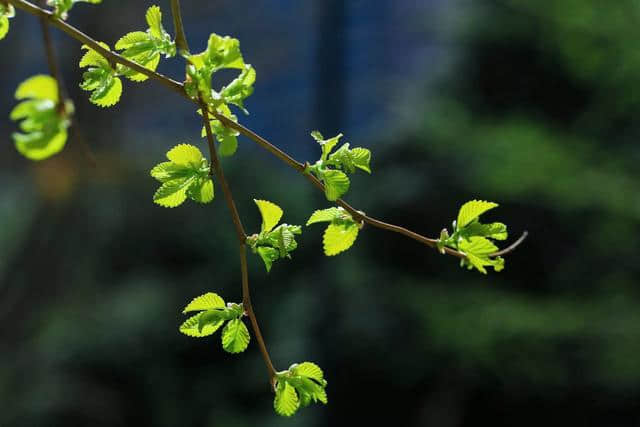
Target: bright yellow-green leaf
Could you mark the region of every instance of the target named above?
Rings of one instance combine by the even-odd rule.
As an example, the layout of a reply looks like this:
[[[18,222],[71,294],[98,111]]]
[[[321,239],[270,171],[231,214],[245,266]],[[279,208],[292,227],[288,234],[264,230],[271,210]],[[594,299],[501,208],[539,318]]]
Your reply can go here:
[[[148,24],[151,35],[156,38],[162,38],[165,32],[162,23],[162,16],[161,11],[159,7],[154,5],[148,8],[145,16]]]
[[[116,50],[124,50],[128,48],[133,47],[141,43],[149,42],[150,38],[148,33],[141,31],[135,31],[126,34],[123,36],[116,42],[115,47]]]
[[[184,334],[191,337],[204,337],[209,336],[216,332],[224,322],[223,321],[204,325],[200,331],[199,324],[199,318],[206,312],[201,312],[189,318],[179,327],[179,331]]]
[[[214,197],[214,187],[213,182],[209,177],[202,179],[198,180],[197,185],[193,185],[188,189],[187,194],[189,198],[196,202],[201,203],[208,203],[212,201]]]
[[[368,173],[372,173],[371,172],[370,166],[371,154],[370,150],[360,147],[356,147],[351,150],[354,166]]]
[[[293,415],[298,409],[300,405],[299,399],[297,394],[295,388],[286,382],[281,380],[282,381],[278,381],[274,402],[274,410],[280,415],[289,417]]]
[[[161,206],[171,208],[181,205],[187,199],[187,191],[191,185],[195,182],[196,178],[195,176],[188,176],[190,177],[181,178],[165,182],[157,190],[153,197],[155,203]]]
[[[283,214],[282,209],[274,203],[264,200],[258,200],[254,199],[254,201],[258,207],[260,211],[262,218],[262,222],[261,231],[270,231],[277,225],[281,218]]]
[[[249,331],[244,323],[240,318],[236,318],[227,322],[222,332],[222,345],[224,350],[230,353],[239,353],[244,351],[248,346],[250,339]]]
[[[328,256],[334,256],[350,248],[353,244],[358,236],[359,228],[356,223],[335,224],[333,223],[326,228],[323,238],[324,253]]]
[[[326,161],[333,148],[337,145],[339,141],[343,136],[341,133],[333,137],[326,140],[318,139],[323,136],[317,131],[312,131],[312,135],[321,146],[322,153],[321,158],[322,161]]]
[[[67,130],[60,130],[59,132],[51,134],[41,132],[37,132],[26,134],[14,133],[13,136],[16,148],[21,154],[30,159],[36,161],[45,159],[61,151],[65,146],[67,139]]]
[[[27,98],[40,99],[47,99],[51,100],[55,103],[59,101],[58,94],[58,86],[56,80],[52,77],[48,75],[36,75],[22,82],[18,87],[15,93],[15,98],[19,100]]]
[[[102,68],[106,68],[110,66],[109,62],[99,53],[88,46],[84,45],[80,48],[87,51],[80,60],[79,65],[80,68],[91,66]],[[99,45],[108,50],[110,50],[109,46],[103,42],[99,42]]]
[[[5,16],[0,16],[0,40],[4,39],[6,36],[9,30],[9,19]]]
[[[466,203],[460,208],[456,224],[458,229],[462,228],[487,211],[494,208],[499,204],[491,202],[478,200],[473,200]]]
[[[330,201],[334,201],[338,199],[348,191],[350,185],[350,181],[348,177],[344,172],[336,170],[328,170],[323,173],[323,179],[325,187],[325,192],[326,198]]]
[[[292,370],[295,375],[299,375],[308,377],[315,380],[321,384],[324,382],[324,378],[322,369],[314,363],[310,362],[304,362],[296,365]]]
[[[315,223],[324,222],[330,222],[335,219],[340,218],[346,216],[350,217],[346,211],[340,207],[326,208],[328,209],[318,210],[314,211],[308,220],[306,224],[308,226]]]
[[[273,262],[280,258],[279,251],[272,247],[265,246],[261,246],[257,248],[258,254],[264,262],[267,272],[270,272]]]
[[[103,93],[96,91],[94,91],[90,97],[90,101],[96,105],[103,107],[109,107],[115,105],[119,100],[121,96],[122,92],[122,84],[121,79],[117,77],[113,77],[113,83],[108,85],[107,90]]]
[[[167,154],[167,158],[174,163],[179,165],[198,168],[200,167],[202,162],[203,156],[200,150],[195,146],[188,144],[179,144],[171,149]]]
[[[183,309],[183,313],[194,311],[198,311],[209,310],[217,308],[221,308],[225,307],[225,303],[223,299],[218,295],[212,292],[208,292],[195,298]]]
[[[488,274],[484,266],[493,266],[495,271],[501,271],[504,267],[504,260],[500,257],[492,258],[488,256],[498,251],[497,246],[487,239],[479,236],[472,236],[469,240],[465,239],[461,240],[458,246],[459,250],[466,254],[468,262],[474,267],[484,274]]]

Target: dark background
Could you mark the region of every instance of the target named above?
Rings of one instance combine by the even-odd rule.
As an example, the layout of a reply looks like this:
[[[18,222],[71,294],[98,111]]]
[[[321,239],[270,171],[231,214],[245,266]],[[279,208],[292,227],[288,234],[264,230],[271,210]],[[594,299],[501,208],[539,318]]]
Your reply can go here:
[[[640,3],[634,0],[498,0],[364,1],[183,0],[184,18],[192,51],[202,50],[211,31],[240,38],[245,59],[257,69],[256,91],[245,104],[252,114],[240,120],[302,161],[318,158],[319,150],[307,132],[317,128],[327,136],[343,131],[348,142],[373,150],[373,176],[355,175],[347,199],[365,212],[434,237],[455,218],[459,204],[476,197],[501,203],[487,218],[508,223],[513,238],[526,229],[532,233],[523,246],[507,258],[506,271],[485,276],[458,268],[457,261],[397,235],[366,227],[349,253],[329,258],[321,255],[322,226],[305,228],[292,261],[278,262],[267,276],[257,256],[249,258],[254,304],[276,367],[284,370],[293,362],[313,360],[325,368],[330,405],[306,408],[289,421],[274,415],[265,369],[254,341],[246,352],[235,357],[220,350],[219,335],[198,341],[178,334],[182,307],[194,296],[213,290],[229,300],[240,300],[240,273],[233,228],[220,192],[210,206],[189,203],[169,211],[150,201],[157,185],[147,173],[172,145],[182,142],[204,145],[193,106],[155,83],[127,84],[118,107],[101,111],[78,89],[80,45],[55,30],[55,41],[85,139],[97,155],[97,167],[88,164],[78,139],[70,140],[64,152],[42,163],[30,163],[15,151],[10,136],[16,125],[8,120],[16,86],[30,75],[47,72],[37,19],[19,12],[1,45],[0,128],[4,143],[0,151],[0,426],[304,426],[381,424],[407,426],[602,426],[640,425],[640,289],[639,121],[640,95]],[[284,207],[286,223],[304,223],[313,210],[329,206],[318,191],[244,137],[235,157],[222,160],[247,229],[256,232],[260,219],[251,198],[269,199]],[[69,21],[110,46],[124,33],[144,28],[144,12],[152,1],[113,1],[98,6],[78,4]],[[161,62],[160,71],[181,80],[183,65],[176,59]],[[159,1],[170,32],[169,1]]]

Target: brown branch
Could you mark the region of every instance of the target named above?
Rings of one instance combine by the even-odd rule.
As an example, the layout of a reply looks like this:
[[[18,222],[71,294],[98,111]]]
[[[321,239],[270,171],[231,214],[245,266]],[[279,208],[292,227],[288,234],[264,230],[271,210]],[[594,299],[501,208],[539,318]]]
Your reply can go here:
[[[514,250],[525,240],[528,235],[528,231],[524,231],[520,237],[513,243],[509,246],[501,250],[490,255],[492,257],[494,257],[508,254]]]
[[[252,306],[248,276],[248,271],[246,255],[246,235],[230,189],[224,175],[223,169],[216,152],[215,141],[211,127],[207,105],[201,100],[202,115],[213,169],[222,189],[235,226],[239,242],[242,278],[242,286],[243,306],[246,314],[249,318],[258,346],[268,370],[269,380],[273,388],[275,385],[275,378],[276,372],[269,355],[268,351]]]
[[[43,42],[46,54],[47,62],[49,70],[52,76],[56,81],[58,88],[58,102],[64,109],[64,102],[68,97],[66,91],[59,69],[49,28],[49,23],[44,17],[40,17],[40,21],[43,38]]]
[[[245,312],[249,318],[261,354],[268,371],[269,380],[273,390],[275,391],[276,370],[273,365],[258,323],[257,318],[253,309],[251,299],[248,278],[248,271],[246,255],[246,243],[240,243],[240,253],[242,276],[242,283],[243,305]]]
[[[69,97],[58,65],[54,47],[49,28],[49,22],[45,17],[40,17],[40,21],[47,61],[49,70],[52,76],[56,81],[58,89],[58,100],[57,111],[62,114],[66,115],[66,101]],[[75,138],[81,145],[83,154],[90,165],[94,168],[97,164],[95,155],[83,136],[80,126],[77,120],[68,116],[72,123],[72,131]]]
[[[174,26],[175,34],[175,39],[176,45],[180,54],[188,54],[189,50],[188,43],[185,34],[181,13],[180,0],[171,0],[171,8]]]
[[[66,33],[73,38],[85,44],[103,55],[113,62],[122,64],[139,72],[162,84],[171,90],[201,106],[200,100],[191,98],[185,91],[182,84],[156,72],[147,69],[109,50],[105,49],[94,40],[74,27],[55,17],[52,13],[40,8],[25,0],[7,0],[13,5],[34,15],[47,18],[52,24]],[[235,130],[247,137],[296,170],[303,173],[305,169],[305,165],[297,161],[268,141],[242,125],[231,120],[216,111],[207,111],[226,126]],[[350,213],[356,220],[364,222],[372,226],[400,234],[436,249],[436,239],[429,238],[400,226],[389,224],[366,215],[352,207],[341,198],[335,202]],[[305,173],[306,178],[319,189],[324,191],[324,185],[313,176]],[[445,247],[444,249],[447,254],[460,258],[466,257],[464,253]],[[526,233],[515,243],[520,244],[527,234]],[[506,252],[500,251],[490,256],[497,256]]]

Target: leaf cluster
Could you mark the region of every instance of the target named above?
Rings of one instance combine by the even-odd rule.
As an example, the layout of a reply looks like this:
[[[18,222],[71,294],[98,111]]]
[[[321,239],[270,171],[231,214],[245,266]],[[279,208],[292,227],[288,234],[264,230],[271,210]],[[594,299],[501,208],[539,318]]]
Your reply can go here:
[[[306,172],[314,174],[325,185],[325,196],[330,201],[334,201],[343,196],[348,190],[350,186],[350,181],[347,174],[351,174],[359,169],[371,174],[370,164],[371,158],[371,154],[370,150],[360,147],[350,148],[350,143],[345,143],[332,153],[332,151],[339,142],[343,135],[341,134],[326,140],[319,131],[312,131],[311,135],[321,147],[321,158],[313,165],[308,166]]]
[[[87,51],[80,61],[79,66],[87,69],[83,74],[83,80],[79,87],[92,92],[89,99],[94,104],[103,107],[109,107],[115,105],[120,99],[123,87],[120,75],[134,82],[141,82],[147,80],[147,76],[126,66],[112,64],[101,54],[87,46],[83,46]],[[115,47],[122,56],[150,70],[155,71],[162,55],[166,57],[175,56],[176,50],[175,43],[162,25],[162,14],[159,6],[152,6],[146,11],[147,30],[131,32],[120,38],[116,43]],[[103,49],[110,50],[108,44],[100,42]]]
[[[115,50],[121,50],[120,54],[124,57],[150,70],[155,71],[160,61],[161,54],[168,58],[176,55],[176,47],[175,43],[163,26],[161,10],[158,6],[151,6],[147,11],[145,17],[149,28],[145,31],[136,31],[128,33],[119,39],[115,45]],[[144,81],[149,77],[125,66],[119,66],[119,73],[133,81],[138,82]]]
[[[179,144],[167,152],[166,156],[169,161],[160,163],[151,170],[150,175],[163,184],[154,192],[153,201],[160,206],[171,208],[179,206],[188,198],[199,203],[210,203],[214,197],[214,189],[213,182],[210,176],[210,164],[197,147],[187,144]]]
[[[274,409],[279,415],[286,416],[291,416],[295,414],[299,408],[308,406],[312,402],[320,402],[324,404],[328,402],[326,391],[327,382],[324,378],[323,372],[320,367],[311,362],[303,362],[303,363],[291,365],[289,369],[276,374],[276,391],[274,401]]]
[[[264,262],[267,272],[269,272],[274,261],[283,258],[291,258],[290,253],[297,248],[297,243],[294,236],[302,233],[301,226],[297,225],[281,224],[276,227],[283,215],[282,209],[274,203],[264,200],[258,200],[254,199],[262,218],[261,230],[259,234],[255,234],[247,238],[247,243],[251,248],[253,252],[258,254]]]
[[[438,244],[439,249],[443,254],[445,246],[452,248],[464,253],[466,257],[461,260],[461,266],[466,266],[469,270],[474,268],[487,275],[486,267],[492,267],[497,273],[504,268],[504,259],[499,256],[490,256],[500,250],[492,240],[506,240],[508,236],[506,224],[498,222],[484,224],[479,221],[480,215],[498,206],[497,203],[479,200],[473,200],[466,203],[460,208],[457,219],[453,223],[453,234],[449,235],[446,229],[442,230]]]
[[[13,120],[22,120],[19,125],[21,132],[12,133],[16,148],[21,154],[32,160],[41,160],[49,157],[61,151],[67,140],[67,130],[71,123],[71,116],[73,112],[73,105],[69,99],[63,102],[59,99],[58,85],[55,79],[47,75],[36,75],[22,82],[18,87],[15,93],[15,99],[22,100],[11,112],[9,117]]]
[[[229,105],[233,105],[240,109],[246,114],[249,112],[244,108],[244,100],[253,93],[253,85],[256,79],[256,71],[250,64],[246,64],[240,51],[240,44],[238,40],[227,36],[222,37],[214,33],[209,36],[207,47],[203,52],[196,54],[186,54],[187,65],[186,72],[185,90],[192,98],[197,99],[201,98],[211,109],[237,123],[237,117],[232,114]],[[218,119],[212,119],[210,123],[213,132],[220,143],[220,155],[227,156],[234,154],[237,148],[237,140],[238,132],[227,128]],[[240,70],[240,74],[228,84],[216,91],[212,86],[212,80],[214,73],[224,69],[233,69]],[[201,136],[206,136],[204,128]]]
[[[184,334],[191,337],[205,337],[213,334],[226,322],[221,335],[222,346],[224,350],[230,353],[236,353],[243,352],[248,346],[250,339],[250,335],[248,330],[242,319],[244,312],[243,304],[229,303],[225,304],[224,300],[217,294],[210,292],[193,299],[183,310],[183,314],[197,311],[198,313],[190,317],[179,326],[179,331]]]

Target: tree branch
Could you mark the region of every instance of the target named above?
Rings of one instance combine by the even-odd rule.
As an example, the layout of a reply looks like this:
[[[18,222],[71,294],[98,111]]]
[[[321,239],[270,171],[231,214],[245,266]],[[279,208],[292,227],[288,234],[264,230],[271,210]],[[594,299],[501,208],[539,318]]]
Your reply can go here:
[[[98,52],[113,62],[119,63],[135,70],[162,84],[166,87],[200,106],[200,100],[189,97],[186,93],[182,84],[163,75],[145,68],[109,50],[105,49],[96,41],[74,27],[57,18],[50,12],[40,8],[25,0],[7,0],[13,5],[33,15],[46,18],[55,26],[73,38],[85,44]],[[226,126],[235,130],[253,141],[294,169],[302,173],[305,169],[305,165],[297,161],[264,138],[240,124],[233,121],[216,111],[211,111],[205,108],[202,112],[207,111]],[[432,248],[436,248],[437,239],[429,238],[400,226],[389,224],[371,217],[357,210],[342,199],[338,199],[335,203],[347,210],[357,221],[362,221],[374,227],[397,233],[408,237]],[[510,247],[508,252],[500,251],[489,256],[496,256],[508,253],[517,247],[527,236],[526,232]],[[308,180],[319,189],[324,191],[324,185],[312,175],[305,173]],[[445,247],[444,249],[447,254],[460,258],[467,257],[464,253]]]
[[[253,310],[248,279],[248,271],[246,255],[246,235],[230,189],[226,180],[216,151],[215,142],[210,122],[207,105],[200,99],[201,104],[203,121],[207,138],[213,169],[221,186],[235,226],[239,242],[242,277],[242,285],[243,305],[245,312],[250,320],[254,334],[264,361],[267,367],[269,378],[272,388],[275,386],[275,378],[276,372],[269,355],[265,342],[261,333],[257,319]]]
[[[176,45],[180,54],[188,54],[189,52],[188,42],[187,42],[182,21],[180,2],[180,0],[171,0],[171,8],[173,20],[174,25]]]
[[[45,17],[39,17],[43,36],[43,41],[49,70],[52,76],[56,81],[58,88],[58,103],[57,108],[58,112],[66,115],[66,105],[65,103],[68,98],[68,94],[58,64],[49,28],[49,22]],[[81,145],[83,154],[91,166],[95,167],[97,163],[93,152],[84,138],[78,122],[75,118],[70,118],[73,124],[72,131],[75,138]]]

